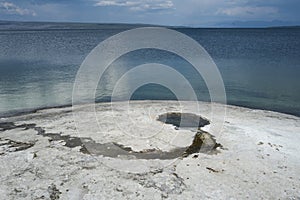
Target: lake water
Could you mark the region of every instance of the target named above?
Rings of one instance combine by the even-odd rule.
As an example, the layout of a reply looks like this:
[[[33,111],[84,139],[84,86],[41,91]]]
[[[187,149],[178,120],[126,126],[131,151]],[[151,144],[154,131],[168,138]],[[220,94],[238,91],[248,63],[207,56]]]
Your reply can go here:
[[[132,28],[132,26],[120,25],[98,25],[93,28],[83,26],[79,28],[72,28],[68,23],[55,28],[26,29],[26,27],[10,29],[0,27],[0,115],[38,108],[71,104],[73,85],[77,71],[84,59],[92,49],[105,39],[122,31]],[[191,37],[200,43],[209,53],[217,65],[223,78],[226,90],[228,104],[271,110],[293,114],[300,117],[300,28],[237,29],[201,29],[175,28],[179,31]],[[122,74],[134,66],[151,62],[159,63],[171,66],[179,71],[190,81],[200,100],[209,101],[210,97],[205,84],[202,79],[186,61],[171,53],[152,49],[133,51],[121,57],[112,64],[107,71],[104,77],[99,83],[96,95],[96,101],[109,101],[113,87]],[[140,88],[133,94],[132,99],[154,99],[163,100],[176,98],[169,90],[161,86],[152,84]]]

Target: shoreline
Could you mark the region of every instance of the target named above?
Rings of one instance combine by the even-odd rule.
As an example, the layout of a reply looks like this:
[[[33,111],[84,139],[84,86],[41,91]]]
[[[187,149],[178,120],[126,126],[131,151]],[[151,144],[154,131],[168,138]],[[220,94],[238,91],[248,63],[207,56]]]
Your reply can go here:
[[[62,104],[64,105],[45,106],[30,109],[22,109],[13,111],[9,111],[2,113],[0,113],[0,120],[8,118],[21,116],[35,113],[41,111],[50,109],[54,109],[67,108],[74,106],[71,104]],[[295,113],[286,112],[282,112],[274,110],[271,110],[259,108],[252,106],[245,106],[234,104],[225,104],[225,106],[230,106],[244,108],[254,110],[266,111],[271,112],[287,115],[288,115],[295,117],[299,117],[300,119],[300,113],[299,115]],[[150,101],[157,102],[161,101],[163,102],[172,101],[170,102],[178,101],[176,100],[150,100],[144,99],[146,100],[131,100],[129,101],[136,102],[152,102]],[[95,104],[104,104],[111,103],[111,101],[97,101],[99,102],[95,102]],[[213,103],[206,101],[199,101],[197,102],[208,103]],[[89,103],[85,103],[81,104],[76,104],[78,105],[82,105],[91,104]],[[219,103],[213,102],[214,103],[219,104],[221,103]],[[188,102],[188,101],[184,101],[184,102]],[[190,101],[190,102],[194,102],[192,101]]]

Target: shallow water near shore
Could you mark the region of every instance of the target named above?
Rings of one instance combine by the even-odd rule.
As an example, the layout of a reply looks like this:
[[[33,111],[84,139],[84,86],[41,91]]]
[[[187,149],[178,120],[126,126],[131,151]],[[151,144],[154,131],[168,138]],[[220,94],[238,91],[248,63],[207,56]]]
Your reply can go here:
[[[235,105],[276,111],[300,116],[300,89],[299,85],[300,67],[299,53],[300,49],[300,28],[288,29],[283,28],[277,29],[200,29],[178,28],[177,30],[193,38],[204,47],[215,61],[222,75],[225,85],[228,103]],[[115,34],[134,27],[128,26],[103,25],[103,30],[100,25],[95,29],[66,30],[60,29],[51,30],[47,29],[35,30],[5,30],[0,28],[0,79],[0,117],[40,108],[65,105],[71,105],[73,85],[77,70],[84,59],[88,54],[98,43]],[[133,67],[144,63],[153,62],[161,63],[172,67],[177,70],[190,81],[200,101],[210,101],[209,93],[201,76],[197,75],[191,65],[184,60],[171,53],[150,49],[130,53],[121,57],[112,64],[99,84],[96,93],[96,102],[103,102],[109,101],[114,84],[124,73]],[[149,99],[162,100],[173,100],[177,98],[166,88],[152,84],[140,88],[132,95],[132,100],[145,100]],[[127,92],[125,87],[123,93]]]

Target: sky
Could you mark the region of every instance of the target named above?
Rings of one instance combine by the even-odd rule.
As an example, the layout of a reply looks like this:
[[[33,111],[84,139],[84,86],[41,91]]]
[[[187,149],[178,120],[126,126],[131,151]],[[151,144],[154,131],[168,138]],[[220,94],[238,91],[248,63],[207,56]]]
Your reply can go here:
[[[135,23],[180,26],[207,27],[219,27],[246,26],[250,27],[269,26],[296,25],[300,25],[300,0],[0,0],[0,20],[21,21],[43,21],[66,22],[85,22],[108,23]]]

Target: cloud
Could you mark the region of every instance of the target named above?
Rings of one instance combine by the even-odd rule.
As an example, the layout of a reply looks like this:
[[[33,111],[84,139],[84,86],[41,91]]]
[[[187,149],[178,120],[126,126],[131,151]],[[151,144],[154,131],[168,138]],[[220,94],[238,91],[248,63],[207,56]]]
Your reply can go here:
[[[27,15],[36,16],[36,13],[32,10],[21,8],[18,6],[10,2],[0,2],[0,12],[2,11],[7,14],[20,15]]]
[[[235,16],[248,17],[252,17],[267,16],[274,15],[278,13],[278,9],[277,8],[265,6],[259,7],[243,6],[245,7],[241,7],[223,8],[220,9],[215,13],[218,14],[230,16]]]
[[[163,10],[172,9],[174,6],[173,2],[170,0],[128,0],[130,1],[124,0],[98,0],[98,2],[93,5],[98,6],[103,6],[101,7],[109,6],[122,7],[126,7],[134,11],[146,11]]]
[[[233,22],[240,21],[245,22],[250,21],[252,24],[262,26],[259,21],[270,22],[274,20],[278,20],[286,22],[293,22],[293,24],[300,24],[300,11],[299,13],[300,0],[0,0],[0,20],[14,20],[43,21],[66,21],[79,22],[140,23],[150,24],[173,25],[198,26],[206,27],[217,26],[224,24],[230,27]]]

